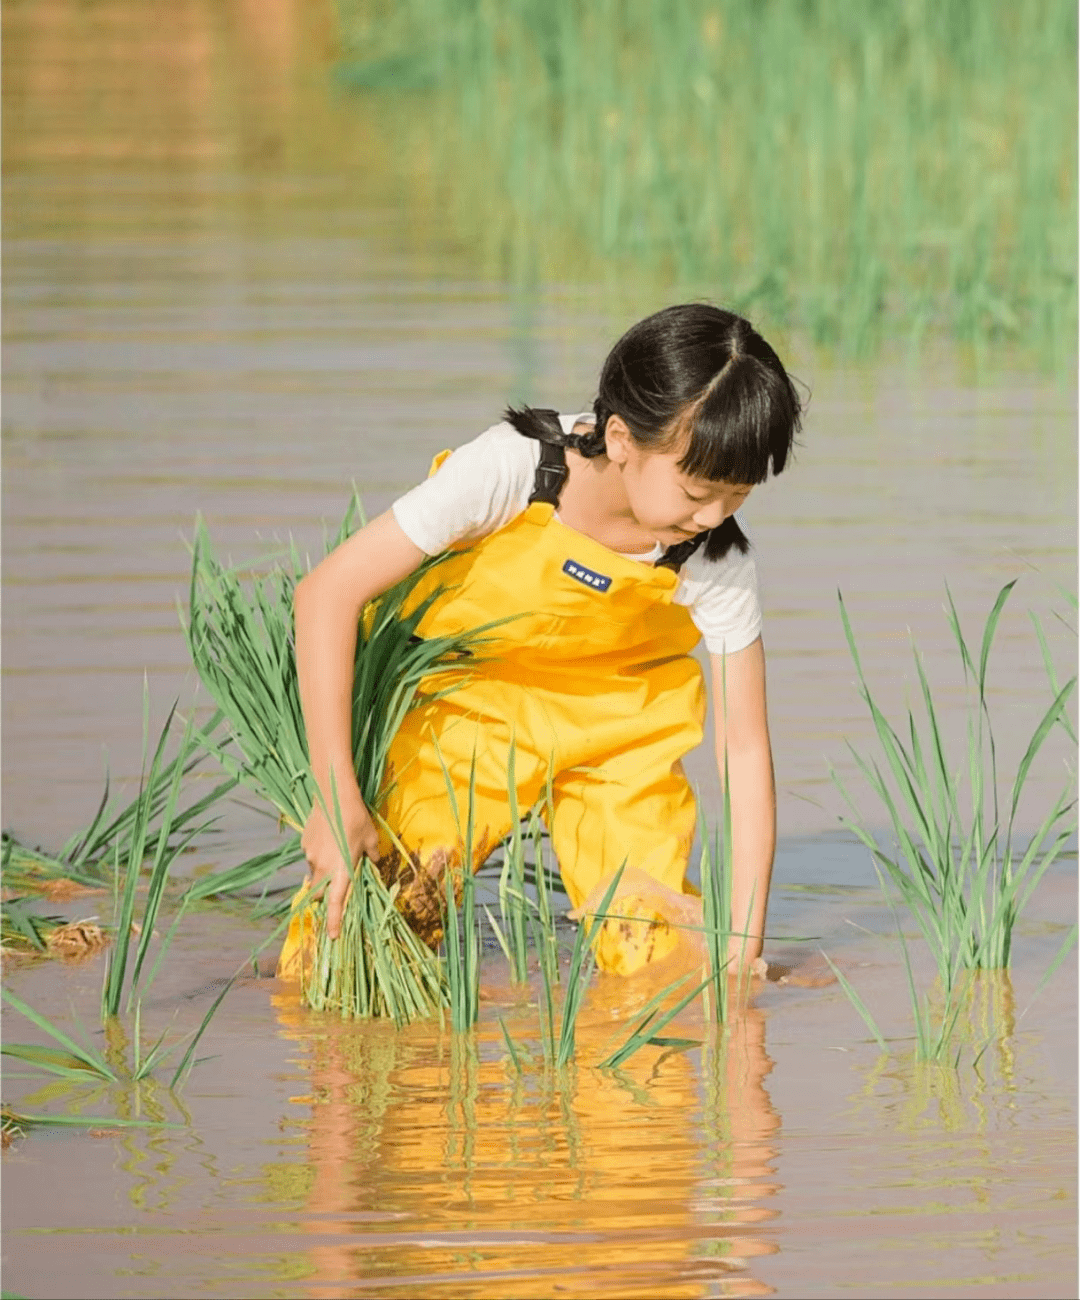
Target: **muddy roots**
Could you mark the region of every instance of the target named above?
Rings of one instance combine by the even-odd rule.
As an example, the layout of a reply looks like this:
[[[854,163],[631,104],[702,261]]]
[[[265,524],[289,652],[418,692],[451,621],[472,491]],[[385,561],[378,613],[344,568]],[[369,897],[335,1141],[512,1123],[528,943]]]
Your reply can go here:
[[[446,877],[448,871],[453,873],[455,902],[460,905],[462,890],[462,852],[458,849],[434,849],[424,863],[416,851],[406,856],[395,844],[378,862],[379,874],[387,888],[398,887],[396,905],[410,927],[431,950],[437,950],[442,940],[446,914]],[[474,867],[482,864],[490,852],[486,833],[481,839],[474,854]]]

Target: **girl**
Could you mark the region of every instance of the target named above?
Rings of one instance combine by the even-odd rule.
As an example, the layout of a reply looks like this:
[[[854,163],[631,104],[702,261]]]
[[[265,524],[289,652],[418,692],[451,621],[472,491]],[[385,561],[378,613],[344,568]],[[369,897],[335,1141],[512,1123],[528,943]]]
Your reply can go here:
[[[613,873],[625,864],[615,916],[602,925],[596,952],[601,969],[628,972],[668,954],[679,942],[673,923],[700,925],[700,907],[685,876],[695,830],[695,802],[680,760],[702,740],[706,690],[691,650],[703,635],[710,655],[719,775],[730,779],[733,851],[731,970],[760,956],[775,841],[775,794],[766,712],[765,673],[754,563],[734,514],[758,483],[783,470],[800,423],[800,400],[776,353],[744,319],[708,304],[669,307],[632,327],[605,361],[592,414],[571,416],[525,407],[436,463],[434,474],[334,551],[298,585],[295,598],[297,663],[312,770],[329,809],[337,797],[353,862],[366,853],[390,880],[405,870],[432,887],[403,890],[404,911],[419,933],[437,937],[444,870],[461,862],[462,846],[446,785],[447,772],[461,807],[475,761],[474,870],[510,829],[507,777],[511,747],[520,809],[553,792],[552,842],[567,893],[580,916],[595,907]],[[495,631],[466,686],[438,700],[419,700],[393,741],[389,762],[394,782],[378,829],[359,795],[351,760],[351,688],[357,624],[366,603],[447,547],[459,552],[433,573],[431,584],[446,587],[419,627],[422,635],[451,634],[512,616]],[[349,878],[334,832],[318,804],[305,825],[302,843],[314,886],[326,885],[328,931],[336,938]],[[301,927],[294,925],[278,970],[289,976],[297,960]]]

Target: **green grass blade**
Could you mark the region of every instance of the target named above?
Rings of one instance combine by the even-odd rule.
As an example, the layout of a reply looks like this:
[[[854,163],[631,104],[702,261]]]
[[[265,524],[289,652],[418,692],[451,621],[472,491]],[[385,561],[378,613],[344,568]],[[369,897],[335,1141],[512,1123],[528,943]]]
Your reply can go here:
[[[858,993],[844,974],[833,962],[824,951],[819,949],[849,1000],[862,1019],[883,1052],[890,1050],[876,1022]]]
[[[43,1016],[6,988],[1,988],[0,994],[12,1007],[58,1043],[89,1070],[115,1082],[117,1077],[101,1056],[80,1046]]]
[[[1017,1024],[1026,1015],[1043,989],[1068,955],[1080,935],[1080,928],[1075,923],[1070,929],[1045,972],[1036,987],[1027,1006],[1017,1018]]]
[[[645,1045],[670,1046],[685,1046],[694,1044],[696,1040],[684,1039],[665,1039],[658,1036],[662,1030],[696,998],[709,987],[711,976],[705,979],[656,1020],[659,1004],[685,983],[689,976],[683,976],[671,984],[647,1004],[627,1039],[617,1050],[602,1061],[598,1068],[605,1069],[616,1069]]]
[[[175,1090],[180,1083],[193,1057],[197,1045],[224,998],[233,986],[237,977],[235,974],[221,990],[205,1014],[199,1026],[194,1033],[184,1054],[169,1083],[170,1090]]]
[[[522,1064],[519,1053],[506,1026],[504,1019],[500,1016],[498,1020],[503,1039],[510,1055],[511,1060],[518,1075],[522,1075]]]
[[[1047,736],[1062,713],[1064,706],[1077,684],[1077,677],[1073,676],[1057,695],[1037,727],[1028,746],[1020,765],[1012,788],[1010,818],[1010,826],[1015,816],[1023,787],[1032,763]]]

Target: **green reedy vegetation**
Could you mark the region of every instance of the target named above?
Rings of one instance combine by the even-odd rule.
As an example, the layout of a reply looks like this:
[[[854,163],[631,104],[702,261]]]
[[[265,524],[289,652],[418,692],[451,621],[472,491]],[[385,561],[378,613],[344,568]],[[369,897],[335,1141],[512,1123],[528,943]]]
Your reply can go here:
[[[118,1042],[124,1035],[118,1018],[133,1011],[132,1060],[120,1051],[101,1052],[78,1044],[45,1016],[4,988],[3,999],[58,1046],[6,1043],[1,1051],[43,1074],[78,1084],[91,1078],[115,1085],[135,1085],[147,1079],[184,1041],[167,1042],[168,1026],[144,1052],[141,1026],[142,996],[150,987],[187,908],[185,896],[151,966],[144,975],[173,862],[195,838],[208,829],[210,821],[188,826],[191,817],[179,811],[182,780],[194,765],[192,756],[200,739],[191,720],[186,723],[175,758],[166,764],[164,757],[176,707],[169,713],[146,771],[149,702],[144,694],[144,737],[143,776],[139,795],[130,806],[131,815],[120,820],[113,848],[113,935],[104,966],[100,1012],[107,1039]],[[192,1035],[168,1086],[177,1089],[193,1063],[195,1048],[233,981],[227,982]],[[150,859],[139,923],[135,921],[137,901],[143,881],[143,863]],[[163,773],[169,774],[163,787]]]
[[[101,1012],[107,1035],[120,1042],[122,1013],[134,1013],[134,1043],[103,1054],[84,1047],[16,998],[8,1001],[53,1041],[51,1046],[7,1044],[7,1054],[54,1078],[127,1087],[148,1079],[183,1042],[141,1042],[141,997],[154,978],[185,911],[201,899],[261,883],[299,855],[297,837],[247,863],[199,879],[180,894],[179,909],[151,964],[152,941],[177,856],[212,823],[198,817],[240,781],[270,800],[286,822],[301,825],[317,792],[308,768],[292,643],[292,595],[303,569],[296,553],[261,579],[219,565],[201,528],[194,549],[189,640],[197,666],[218,707],[208,727],[186,722],[174,758],[165,760],[175,714],[171,712],[147,766],[147,724],[144,706],[144,775],[138,796],[118,815],[99,813],[57,860],[27,850],[25,871],[37,880],[73,863],[90,863],[100,881],[107,847],[113,872],[115,938],[105,966]],[[983,628],[977,653],[968,645],[950,596],[949,619],[969,697],[966,753],[956,765],[949,758],[934,696],[917,651],[914,660],[922,712],[894,728],[869,690],[844,602],[841,619],[883,757],[855,756],[858,767],[888,815],[894,844],[876,838],[852,799],[849,827],[871,851],[885,883],[915,918],[936,965],[938,984],[930,994],[918,990],[906,939],[900,934],[919,1059],[954,1062],[970,971],[1008,967],[1015,925],[1037,885],[1075,830],[1075,802],[1068,788],[1055,800],[1034,836],[1021,842],[1014,828],[1028,774],[1054,728],[1076,735],[1066,712],[1077,678],[1058,683],[1042,628],[1035,622],[1052,696],[1006,789],[1001,789],[987,687],[988,666],[998,625],[1014,583],[1004,585]],[[471,766],[467,809],[445,774],[462,853],[438,883],[447,907],[441,957],[412,932],[400,909],[399,883],[389,886],[366,858],[354,868],[339,939],[331,943],[321,922],[326,903],[313,898],[313,942],[301,979],[307,1005],[348,1017],[386,1017],[399,1026],[449,1010],[449,1026],[463,1042],[480,1017],[480,911],[486,913],[510,967],[511,981],[535,995],[536,1031],[517,1043],[499,1019],[512,1068],[541,1065],[550,1076],[560,1076],[577,1058],[577,1030],[595,964],[595,944],[604,918],[617,918],[618,875],[561,960],[544,826],[553,824],[552,783],[523,815],[517,803],[514,747],[507,770],[510,826],[497,876],[498,919],[478,903],[472,871],[476,761]],[[429,603],[404,612],[423,569],[382,597],[360,627],[356,659],[354,747],[362,794],[378,819],[388,745],[425,678],[449,692],[483,647],[484,628],[458,638],[420,640],[413,635]],[[686,976],[659,992],[591,1063],[614,1071],[645,1046],[679,1050],[698,1043],[663,1032],[702,993],[707,1020],[727,1024],[731,997],[731,801],[725,792],[721,827],[710,835],[702,824],[701,879],[706,961],[703,982]],[[182,797],[200,754],[216,757],[228,778],[191,804]],[[188,1042],[169,1086],[179,1087],[227,984]],[[837,969],[837,978],[884,1051],[887,1042],[851,982]],[[26,943],[41,945],[35,916],[18,912]],[[336,791],[328,815],[347,854]],[[1074,926],[1043,979],[1057,969],[1077,936]],[[9,837],[3,846],[6,873],[20,847]],[[355,500],[338,535],[344,538],[358,515]]]
[[[216,561],[202,525],[198,526],[194,546],[187,638],[197,673],[227,721],[229,739],[212,744],[212,751],[226,772],[271,802],[288,825],[301,830],[318,794],[309,766],[294,651],[292,601],[304,568],[296,551],[264,577],[249,577]],[[391,1016],[398,1024],[431,1012],[446,1001],[445,978],[436,958],[412,932],[395,906],[396,888],[388,890],[372,864],[363,861],[355,871],[344,911],[340,941],[326,938],[322,902],[312,902],[316,951],[302,972],[303,997],[313,1008],[332,1008],[345,1016]],[[437,671],[465,672],[488,627],[451,637],[417,638],[416,629],[439,593],[433,593],[405,612],[413,589],[439,561],[433,559],[381,596],[358,627],[353,694],[353,748],[358,784],[367,807],[376,813],[385,797],[384,774],[388,749],[424,678]],[[347,537],[363,514],[355,495],[332,546]],[[429,697],[438,698],[455,688],[454,675]],[[337,809],[325,810],[333,823]]]
[[[969,341],[1008,340],[1054,361],[1071,360],[1076,339],[1076,7],[1067,0],[1020,0],[1008,5],[971,0],[857,0],[845,5],[777,0],[629,0],[339,0],[342,87],[371,99],[399,142],[401,182],[415,208],[436,210],[480,275],[529,286],[573,283],[606,286],[614,308],[701,294],[748,313],[769,328],[792,327],[848,352],[869,349],[884,339],[918,340],[927,331]]]
[[[617,1069],[643,1047],[648,1045],[679,1050],[701,1045],[702,1040],[662,1036],[661,1031],[697,997],[708,990],[713,978],[711,974],[706,980],[699,984],[661,1014],[660,1009],[665,1001],[682,987],[690,977],[683,976],[665,988],[646,1004],[622,1045],[599,1063],[599,1069]]]
[[[309,766],[295,661],[292,607],[294,590],[306,569],[294,547],[288,560],[260,578],[222,565],[214,556],[204,524],[198,523],[194,542],[188,618],[185,629],[192,660],[203,684],[227,721],[228,740],[209,739],[207,745],[226,772],[273,804],[286,824],[301,830],[317,796]],[[433,593],[406,614],[405,604],[418,582],[440,561],[427,561],[376,601],[370,626],[363,621],[358,629],[353,700],[353,750],[358,783],[368,808],[377,808],[383,794],[383,775],[388,748],[424,677],[438,670],[467,667],[469,656],[488,628],[480,628],[455,637],[413,638],[417,627],[439,593]],[[364,517],[355,495],[331,547],[346,538]],[[452,683],[432,698],[453,689]]]
[[[174,840],[174,829],[183,775],[195,746],[194,728],[190,720],[184,730],[176,758],[168,766],[171,773],[155,835],[150,834],[155,815],[156,794],[175,707],[164,724],[138,798],[134,802],[135,813],[126,837],[114,845],[113,908],[114,941],[108,952],[101,1002],[102,1020],[120,1013],[125,983],[129,983],[126,1010],[131,1011],[174,860],[210,823],[196,825]],[[150,858],[149,877],[129,981],[127,976],[135,914],[136,894],[141,881],[143,861]],[[152,982],[164,954],[186,910],[182,903],[146,981]],[[144,695],[144,773],[148,704]]]
[[[933,694],[916,646],[912,650],[924,717],[909,709],[902,729],[889,722],[870,691],[842,596],[840,612],[861,695],[870,712],[881,753],[881,760],[850,750],[861,773],[887,815],[894,847],[874,835],[837,772],[831,773],[853,814],[843,822],[870,851],[899,933],[913,1015],[918,1059],[940,1061],[952,1055],[963,987],[973,971],[1004,971],[1010,964],[1014,928],[1041,879],[1077,831],[1076,800],[1072,778],[1046,812],[1034,834],[1018,843],[1016,816],[1032,764],[1055,725],[1075,734],[1065,709],[1077,686],[1076,676],[1059,686],[1037,619],[1036,626],[1054,698],[1037,723],[1007,790],[1001,788],[993,726],[987,695],[988,665],[1002,612],[1015,584],[1015,579],[1002,587],[983,627],[977,661],[968,644],[948,588],[948,616],[967,690],[966,753],[958,764],[949,760]],[[917,989],[907,942],[887,882],[916,922],[934,960],[942,1008],[935,1017],[930,995]],[[886,1043],[875,1021],[847,979],[833,966],[839,981],[884,1051]],[[1057,968],[1077,937],[1073,927],[1044,978]]]
[[[159,740],[159,759],[144,777],[138,795],[118,810],[110,801],[110,781],[106,779],[100,803],[90,823],[72,835],[54,856],[23,844],[6,830],[2,838],[2,868],[6,885],[34,890],[49,881],[64,878],[91,888],[111,881],[116,850],[121,846],[130,854],[136,825],[140,826],[144,846],[170,801],[174,787],[185,782],[190,785],[193,772],[207,759],[207,747],[222,721],[222,715],[216,712],[203,727],[192,728],[194,740],[167,762],[161,758],[175,711],[174,705]],[[174,803],[169,812],[170,835],[192,837],[188,828],[236,786],[236,778],[228,777],[183,807]],[[146,725],[147,689],[144,683],[144,729]]]
[[[858,677],[860,695],[870,711],[884,763],[865,757],[849,746],[861,773],[886,812],[899,851],[889,851],[874,838],[839,777],[834,777],[854,816],[844,823],[867,846],[917,922],[947,986],[961,969],[1008,967],[1014,924],[1040,880],[1076,830],[1074,792],[1066,785],[1025,845],[1016,843],[1015,819],[1030,769],[1049,733],[1062,717],[1078,682],[1075,675],[1062,686],[1035,727],[1006,795],[1000,790],[996,743],[987,698],[987,673],[995,632],[1015,580],[1003,586],[984,625],[977,663],[963,634],[950,593],[948,601],[950,623],[968,691],[966,754],[954,767],[947,754],[932,691],[917,649],[912,650],[924,713],[922,721],[909,708],[903,734],[887,720],[869,690],[844,602],[839,604],[845,632]]]
[[[525,890],[524,844],[517,795],[515,746],[511,744],[508,760],[508,794],[512,831],[504,850],[504,858],[499,879],[499,906],[503,930],[496,930],[510,965],[513,983],[525,984],[528,974],[528,902]],[[538,822],[534,811],[531,825],[538,832]],[[534,860],[539,863],[542,876],[542,859],[538,854]]]
[[[456,794],[451,777],[436,743],[436,750],[446,783],[447,795],[462,847],[461,886],[461,908],[459,913],[456,894],[456,873],[449,863],[445,872],[446,917],[443,937],[452,1029],[457,1032],[465,1031],[476,1023],[479,1010],[480,949],[475,902],[475,879],[473,871],[473,853],[475,821],[476,756],[475,750],[470,767],[466,816],[463,828]]]

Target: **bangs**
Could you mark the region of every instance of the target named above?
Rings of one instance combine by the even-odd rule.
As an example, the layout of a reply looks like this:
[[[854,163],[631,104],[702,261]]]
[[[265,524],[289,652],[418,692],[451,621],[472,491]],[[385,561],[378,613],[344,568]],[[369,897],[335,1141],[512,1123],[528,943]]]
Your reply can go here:
[[[800,418],[800,404],[790,380],[751,356],[741,352],[731,358],[688,413],[689,441],[677,467],[689,476],[708,481],[747,484],[761,484],[771,472],[778,475],[784,468]]]

